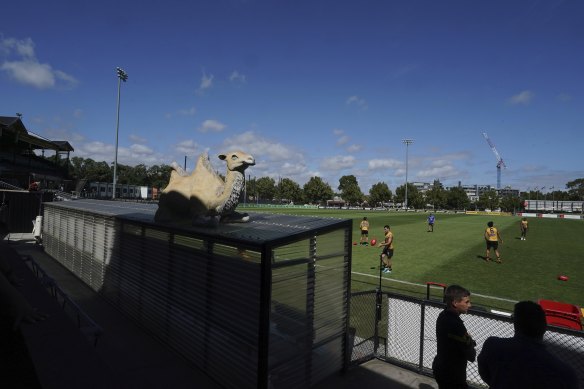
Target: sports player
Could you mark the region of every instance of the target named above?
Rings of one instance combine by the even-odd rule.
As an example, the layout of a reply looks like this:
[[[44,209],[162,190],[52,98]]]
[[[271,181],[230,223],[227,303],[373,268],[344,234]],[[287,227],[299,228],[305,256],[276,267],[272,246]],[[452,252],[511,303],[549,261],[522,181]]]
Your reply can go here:
[[[528,222],[526,217],[523,217],[521,221],[520,222],[521,236],[521,240],[526,240],[526,236],[528,229]]]
[[[484,237],[486,242],[486,261],[490,261],[490,252],[491,248],[494,249],[495,254],[497,258],[496,261],[497,263],[501,263],[500,254],[498,250],[498,245],[499,241],[503,244],[503,241],[498,231],[494,226],[494,224],[491,220],[487,225],[488,225],[484,233]]]
[[[434,229],[435,217],[431,212],[427,219],[428,223],[428,232],[433,232]]]
[[[360,244],[363,245],[368,245],[368,237],[369,223],[367,219],[367,217],[364,217],[360,224],[360,229],[361,233]]]
[[[385,235],[384,242],[379,243],[379,246],[383,248],[381,256],[382,261],[385,266],[383,273],[388,274],[392,272],[392,259],[394,251],[393,240],[394,239],[393,234],[390,230],[389,225],[384,225],[384,231]]]

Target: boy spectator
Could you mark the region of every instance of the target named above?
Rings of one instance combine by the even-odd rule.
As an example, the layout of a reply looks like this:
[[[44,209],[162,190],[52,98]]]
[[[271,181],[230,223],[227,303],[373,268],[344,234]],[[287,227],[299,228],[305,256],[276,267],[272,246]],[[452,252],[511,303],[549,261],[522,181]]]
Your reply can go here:
[[[467,312],[471,306],[470,297],[470,291],[458,285],[450,285],[446,290],[444,296],[446,307],[439,315],[436,323],[437,353],[432,365],[433,373],[440,389],[468,388],[466,377],[467,361],[474,362],[476,355],[476,343],[468,333],[460,315]]]

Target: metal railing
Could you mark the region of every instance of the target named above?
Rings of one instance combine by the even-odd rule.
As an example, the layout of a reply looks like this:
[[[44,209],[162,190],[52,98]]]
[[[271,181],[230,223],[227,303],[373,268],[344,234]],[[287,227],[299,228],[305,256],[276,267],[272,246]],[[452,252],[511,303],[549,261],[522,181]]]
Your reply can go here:
[[[92,339],[95,348],[100,337],[103,333],[103,329],[85,312],[60,288],[53,278],[48,275],[43,268],[36,263],[32,257],[27,255],[22,258],[28,265],[41,284],[48,292],[51,296],[55,298],[63,310],[76,321],[77,327],[81,333],[89,339]]]
[[[435,326],[438,315],[444,308],[444,304],[440,301],[420,299],[392,293],[371,291],[353,293],[351,297],[351,315],[350,322],[353,345],[350,358],[352,366],[374,358],[384,360],[424,375],[432,376],[431,368],[433,359],[436,354],[436,335]],[[580,382],[580,386],[584,387],[584,332],[549,325],[544,340],[548,350],[567,363],[576,371]],[[477,343],[476,349],[479,354],[486,339],[491,336],[502,337],[512,337],[514,333],[512,317],[476,310],[472,310],[463,317],[466,327]],[[477,361],[467,365],[467,381],[473,387],[487,387],[486,383],[479,377]]]

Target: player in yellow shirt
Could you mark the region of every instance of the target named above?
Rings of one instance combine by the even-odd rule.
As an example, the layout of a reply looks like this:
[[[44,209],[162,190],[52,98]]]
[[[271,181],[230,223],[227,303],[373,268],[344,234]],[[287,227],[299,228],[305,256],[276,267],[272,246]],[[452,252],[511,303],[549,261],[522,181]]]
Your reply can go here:
[[[491,248],[493,248],[497,258],[497,263],[501,263],[500,254],[498,250],[498,245],[499,241],[503,244],[503,241],[496,227],[494,227],[494,223],[491,221],[487,223],[488,227],[485,230],[484,236],[486,243],[486,261],[490,261],[490,252]]]
[[[379,246],[383,248],[381,256],[381,260],[385,266],[383,273],[390,274],[392,271],[392,259],[394,251],[393,240],[394,239],[393,234],[390,230],[389,225],[384,225],[384,231],[385,237],[384,242],[379,243]]]
[[[528,222],[526,217],[523,217],[521,221],[520,222],[521,236],[521,240],[526,240],[526,236],[528,229]]]
[[[368,245],[368,237],[369,223],[367,219],[367,217],[364,217],[360,224],[360,229],[361,233],[360,244],[363,245]]]

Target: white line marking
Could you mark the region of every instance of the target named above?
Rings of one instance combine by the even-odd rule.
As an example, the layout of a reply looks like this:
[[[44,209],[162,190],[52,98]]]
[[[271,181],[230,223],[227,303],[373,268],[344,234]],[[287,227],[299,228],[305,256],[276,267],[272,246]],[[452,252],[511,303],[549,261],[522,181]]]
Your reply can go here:
[[[476,293],[472,293],[473,297],[474,296],[491,299],[508,302],[512,303],[516,303],[519,301],[509,299],[496,297],[492,296],[484,295]],[[388,278],[383,278],[384,281],[389,281],[413,286],[426,287],[426,285],[422,284],[405,281]],[[355,274],[363,276],[368,277],[379,279],[379,276],[368,274],[357,272],[352,272],[352,274]]]

